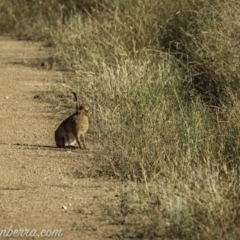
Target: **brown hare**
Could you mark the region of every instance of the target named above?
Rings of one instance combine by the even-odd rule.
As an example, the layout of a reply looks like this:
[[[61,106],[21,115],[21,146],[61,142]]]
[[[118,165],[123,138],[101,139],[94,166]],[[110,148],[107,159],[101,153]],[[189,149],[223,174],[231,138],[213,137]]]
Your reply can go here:
[[[56,146],[61,148],[74,146],[77,141],[77,143],[80,149],[87,149],[85,138],[85,135],[89,127],[89,116],[91,115],[91,111],[90,107],[85,105],[80,105],[77,101],[76,106],[76,112],[63,121],[59,126],[55,132],[55,138]],[[75,98],[75,102],[77,99],[76,93],[72,92]]]

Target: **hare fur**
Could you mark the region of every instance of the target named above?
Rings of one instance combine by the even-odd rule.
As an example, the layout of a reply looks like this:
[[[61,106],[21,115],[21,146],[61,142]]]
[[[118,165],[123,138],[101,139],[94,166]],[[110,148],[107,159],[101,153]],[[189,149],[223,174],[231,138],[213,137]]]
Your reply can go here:
[[[89,127],[89,117],[91,113],[91,111],[90,107],[85,105],[81,105],[77,103],[76,106],[76,112],[63,121],[59,126],[55,132],[55,138],[56,146],[60,148],[74,146],[77,141],[77,143],[80,149],[87,149],[85,137],[85,135]],[[77,100],[75,92],[74,94],[75,98]]]

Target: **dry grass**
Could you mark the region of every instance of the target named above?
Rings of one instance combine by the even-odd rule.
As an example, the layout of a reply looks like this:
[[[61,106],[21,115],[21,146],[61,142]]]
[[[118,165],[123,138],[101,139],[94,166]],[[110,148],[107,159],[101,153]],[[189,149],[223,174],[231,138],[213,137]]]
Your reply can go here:
[[[62,67],[74,70],[75,74],[66,80],[67,84],[80,89],[82,101],[92,102],[94,111],[93,130],[107,151],[104,157],[110,163],[106,172],[122,179],[127,182],[122,194],[122,205],[120,210],[109,209],[116,224],[125,224],[126,232],[118,233],[116,237],[123,238],[131,237],[149,239],[161,238],[172,239],[238,239],[240,235],[239,183],[240,113],[239,108],[239,28],[240,22],[239,3],[233,0],[227,1],[213,0],[207,3],[203,1],[182,1],[175,3],[145,0],[132,3],[128,1],[92,1],[90,6],[84,1],[80,8],[73,0],[69,6],[61,5],[65,12],[53,10],[57,1],[48,4],[48,16],[40,18],[36,23],[39,28],[39,39],[44,38],[56,48],[55,58],[61,59]],[[28,36],[34,36],[34,29],[28,29],[29,20],[28,11],[22,11],[22,17],[5,30],[21,35],[28,31]],[[5,9],[1,19],[11,23],[18,12],[13,4],[9,8],[8,1],[2,1],[0,8]],[[38,6],[38,14],[43,14],[43,8]]]

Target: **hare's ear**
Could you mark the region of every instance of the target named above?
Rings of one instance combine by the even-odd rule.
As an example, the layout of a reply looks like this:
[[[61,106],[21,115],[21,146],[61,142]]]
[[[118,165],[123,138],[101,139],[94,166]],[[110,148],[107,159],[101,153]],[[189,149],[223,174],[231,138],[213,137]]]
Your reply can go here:
[[[76,93],[72,91],[72,93],[74,96],[74,101],[77,102],[77,94]]]
[[[89,116],[91,115],[92,111],[91,107],[87,106],[84,107],[85,113],[88,117]]]
[[[79,103],[76,103],[76,112],[79,112],[79,107],[80,107]]]

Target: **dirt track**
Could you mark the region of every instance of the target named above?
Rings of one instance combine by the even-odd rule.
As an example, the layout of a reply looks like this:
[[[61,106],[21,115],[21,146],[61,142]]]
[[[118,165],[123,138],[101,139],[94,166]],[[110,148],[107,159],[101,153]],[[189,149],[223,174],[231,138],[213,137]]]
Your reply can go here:
[[[106,207],[118,204],[118,198],[120,186],[118,182],[110,180],[104,180],[77,176],[76,173],[80,173],[84,176],[84,171],[88,171],[98,161],[96,151],[64,150],[55,148],[53,133],[63,116],[57,111],[55,106],[49,102],[40,100],[33,97],[40,93],[47,94],[61,77],[61,72],[33,67],[28,67],[26,63],[37,58],[45,58],[48,54],[41,44],[36,43],[16,41],[0,37],[0,125],[1,129],[0,144],[0,155],[1,163],[0,174],[1,178],[0,185],[0,231],[4,229],[37,229],[39,234],[43,229],[62,229],[63,239],[105,239],[120,228],[117,226],[111,225],[108,216],[103,212]],[[91,149],[98,145],[94,142],[90,132],[87,139]],[[19,239],[38,239],[22,237]],[[17,239],[11,237],[7,239]]]

